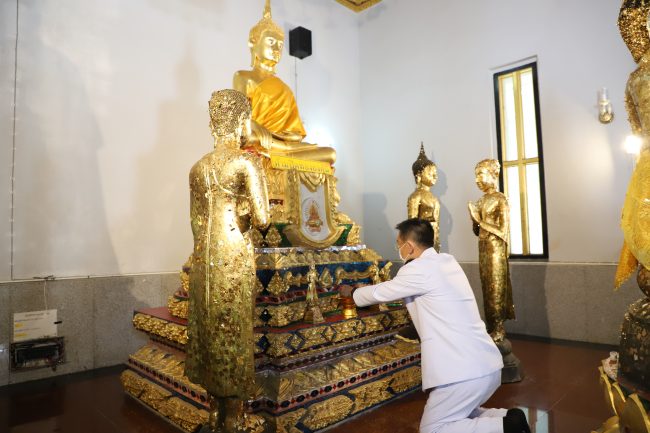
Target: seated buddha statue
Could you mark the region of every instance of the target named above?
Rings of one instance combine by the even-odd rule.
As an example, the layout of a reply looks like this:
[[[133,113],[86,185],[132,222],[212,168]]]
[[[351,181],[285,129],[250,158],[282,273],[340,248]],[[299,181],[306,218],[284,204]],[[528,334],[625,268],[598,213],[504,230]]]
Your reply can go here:
[[[331,165],[335,162],[336,154],[334,149],[303,142],[306,132],[301,121],[296,101],[292,91],[276,74],[276,66],[280,60],[285,38],[283,30],[273,21],[271,15],[270,0],[266,0],[263,18],[250,30],[248,43],[251,53],[251,70],[243,70],[235,73],[233,79],[233,88],[247,95],[252,105],[252,132],[248,145],[260,153],[268,157],[274,155],[286,156],[304,160],[325,162]]]

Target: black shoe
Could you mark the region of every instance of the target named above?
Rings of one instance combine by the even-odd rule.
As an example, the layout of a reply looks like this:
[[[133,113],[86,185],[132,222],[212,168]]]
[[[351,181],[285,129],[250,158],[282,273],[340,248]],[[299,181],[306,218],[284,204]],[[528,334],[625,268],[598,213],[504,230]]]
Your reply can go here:
[[[521,409],[516,408],[508,410],[506,415],[503,420],[504,433],[531,433],[530,428],[525,415]]]

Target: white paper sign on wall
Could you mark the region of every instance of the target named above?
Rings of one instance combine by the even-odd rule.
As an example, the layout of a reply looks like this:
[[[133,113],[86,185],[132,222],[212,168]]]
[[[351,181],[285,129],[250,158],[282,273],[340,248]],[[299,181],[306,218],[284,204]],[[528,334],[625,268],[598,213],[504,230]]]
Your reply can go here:
[[[13,341],[17,342],[41,338],[57,336],[57,309],[47,310],[28,312],[14,313]]]

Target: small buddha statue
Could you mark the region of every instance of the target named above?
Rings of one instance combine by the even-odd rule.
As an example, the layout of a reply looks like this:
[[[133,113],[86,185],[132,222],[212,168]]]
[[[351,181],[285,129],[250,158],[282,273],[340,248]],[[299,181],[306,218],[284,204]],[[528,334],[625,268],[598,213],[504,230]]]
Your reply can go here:
[[[266,0],[263,17],[250,31],[248,44],[251,52],[251,70],[242,70],[235,73],[233,79],[233,88],[248,96],[252,107],[252,132],[249,142],[249,147],[266,156],[277,155],[293,157],[299,159],[317,161],[333,164],[336,159],[335,149],[303,142],[306,132],[301,121],[296,101],[292,91],[276,74],[276,66],[280,60],[285,38],[283,30],[272,20],[270,0]]]
[[[192,256],[190,255],[187,261],[183,265],[181,271],[179,272],[181,283],[182,292],[185,294],[188,294],[190,289],[189,279],[189,275],[191,270]]]
[[[309,269],[306,276],[308,281],[308,288],[306,294],[305,301],[306,305],[304,317],[305,322],[314,324],[321,323],[325,321],[320,308],[317,288],[318,284],[318,273],[315,265],[313,253],[308,253]]]
[[[434,247],[439,253],[440,249],[439,227],[440,209],[440,201],[431,193],[430,188],[437,182],[437,166],[426,156],[423,145],[421,144],[420,152],[418,158],[412,165],[412,169],[416,185],[415,191],[409,196],[407,204],[408,218],[419,218],[430,222],[433,228],[434,234]]]
[[[472,220],[474,233],[479,237],[479,269],[484,301],[485,322],[488,332],[497,344],[501,343],[505,338],[504,321],[515,318],[508,259],[509,251],[509,206],[506,196],[498,190],[498,180],[500,169],[500,163],[493,159],[486,159],[476,164],[475,173],[477,186],[484,194],[476,203],[472,202],[468,204],[470,216]]]

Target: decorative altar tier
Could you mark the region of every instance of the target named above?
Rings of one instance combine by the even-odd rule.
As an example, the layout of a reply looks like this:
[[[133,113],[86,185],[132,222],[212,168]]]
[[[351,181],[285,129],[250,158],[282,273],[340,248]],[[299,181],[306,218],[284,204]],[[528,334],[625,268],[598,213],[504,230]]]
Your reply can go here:
[[[380,309],[359,309],[355,318],[344,318],[339,307],[338,285],[378,282],[389,278],[390,263],[362,245],[313,250],[304,248],[258,248],[256,252],[258,287],[255,310],[255,354],[256,396],[245,405],[250,419],[257,420],[252,432],[312,433],[420,388],[421,381],[419,344],[406,342],[396,338],[397,333],[409,325],[409,317],[404,307],[398,304]],[[191,433],[208,420],[208,394],[200,386],[189,381],[184,375],[185,348],[187,341],[187,293],[182,287],[169,299],[167,307],[141,309],[134,311],[133,326],[149,336],[149,343],[130,356],[122,380],[127,392],[184,430]],[[309,281],[307,260],[311,261],[318,278],[317,299],[325,320],[321,323],[303,322]]]

